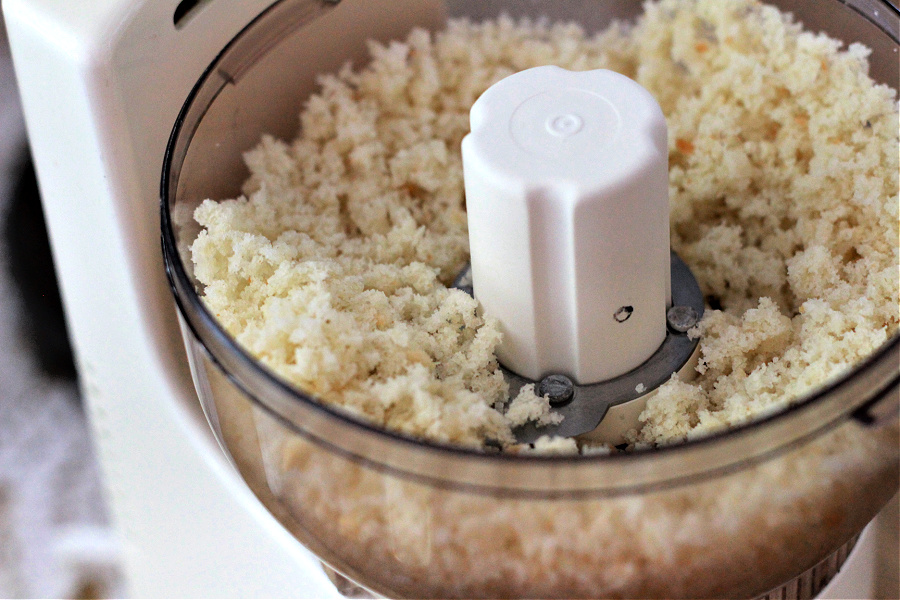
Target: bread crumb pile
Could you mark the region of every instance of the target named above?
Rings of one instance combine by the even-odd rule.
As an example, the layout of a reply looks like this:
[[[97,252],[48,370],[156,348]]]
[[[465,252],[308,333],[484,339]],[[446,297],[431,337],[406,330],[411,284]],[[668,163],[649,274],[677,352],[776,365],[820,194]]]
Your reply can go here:
[[[703,336],[697,378],[689,383],[671,380],[649,401],[633,443],[667,444],[715,431],[779,410],[859,362],[896,332],[898,324],[898,115],[894,91],[868,78],[867,49],[806,32],[787,15],[753,0],[663,0],[646,4],[643,16],[632,26],[617,24],[591,37],[577,25],[502,18],[481,23],[454,20],[439,34],[415,29],[405,42],[370,43],[371,63],[321,78],[321,89],[303,108],[299,138],[289,143],[268,136],[244,157],[251,173],[239,199],[203,202],[194,215],[203,229],[192,247],[196,278],[204,285],[204,300],[230,334],[269,368],[306,392],[383,427],[432,440],[474,447],[514,444],[511,427],[530,420],[549,423],[556,417],[533,391],[507,405],[507,389],[494,354],[500,338],[497,326],[466,293],[447,287],[469,259],[460,142],[469,129],[469,109],[482,92],[502,78],[530,67],[551,64],[572,70],[609,68],[637,80],[659,100],[669,125],[672,246],[693,270],[711,304],[699,328]],[[548,439],[535,446],[550,452],[576,452],[574,443]]]

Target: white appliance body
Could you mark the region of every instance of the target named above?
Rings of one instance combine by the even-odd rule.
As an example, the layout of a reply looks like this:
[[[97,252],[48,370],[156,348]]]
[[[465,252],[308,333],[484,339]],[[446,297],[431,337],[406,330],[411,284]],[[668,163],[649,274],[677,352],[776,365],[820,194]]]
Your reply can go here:
[[[179,110],[198,78],[228,41],[274,0],[254,0],[201,2],[200,9],[178,28],[172,19],[179,0],[3,0],[3,6],[50,235],[85,398],[115,522],[122,539],[124,567],[130,593],[138,597],[341,597],[316,558],[291,536],[248,490],[215,442],[194,392],[174,304],[164,273],[159,244],[159,182],[166,142]],[[866,597],[871,592],[860,587],[853,597]]]
[[[159,243],[159,182],[166,142],[180,108],[200,75],[229,40],[265,8],[272,0],[211,2],[179,29],[172,22],[177,0],[6,0],[3,4],[23,105],[81,380],[114,519],[123,541],[123,557],[130,593],[140,597],[249,597],[294,596],[319,598],[340,597],[316,559],[281,527],[245,486],[215,442],[196,398],[173,303],[164,272]]]

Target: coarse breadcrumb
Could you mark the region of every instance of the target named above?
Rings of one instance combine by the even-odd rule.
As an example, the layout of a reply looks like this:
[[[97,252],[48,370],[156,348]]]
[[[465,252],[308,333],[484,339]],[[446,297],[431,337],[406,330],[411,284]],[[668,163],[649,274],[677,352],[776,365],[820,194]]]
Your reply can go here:
[[[532,421],[538,425],[559,424],[563,419],[562,415],[551,411],[548,396],[538,396],[534,389],[534,383],[523,386],[517,396],[510,403],[505,415],[511,426],[516,427]]]
[[[867,49],[806,32],[779,11],[751,0],[663,0],[649,4],[634,27],[616,26],[590,37],[576,25],[501,19],[479,23],[452,21],[442,33],[414,30],[405,42],[370,45],[371,64],[322,77],[320,90],[303,108],[300,136],[290,143],[267,137],[245,156],[251,175],[239,199],[203,203],[194,214],[203,229],[192,247],[196,275],[205,287],[204,300],[236,340],[282,377],[322,400],[388,428],[429,439],[477,447],[487,442],[514,443],[510,428],[529,420],[547,424],[557,419],[532,389],[506,406],[507,389],[493,352],[501,339],[496,325],[465,292],[446,288],[469,258],[459,142],[469,130],[469,108],[489,85],[515,72],[548,63],[574,70],[610,68],[637,80],[660,101],[669,129],[672,246],[690,266],[712,304],[698,329],[702,336],[697,378],[688,383],[672,379],[649,401],[631,441],[639,445],[672,443],[729,427],[782,408],[863,359],[898,330],[898,119],[895,92],[868,79]],[[544,439],[537,449],[569,452],[573,443]]]
[[[579,448],[575,439],[556,436],[545,435],[540,437],[532,444],[533,448],[524,450],[524,452],[532,452],[542,454],[573,455],[579,453]]]

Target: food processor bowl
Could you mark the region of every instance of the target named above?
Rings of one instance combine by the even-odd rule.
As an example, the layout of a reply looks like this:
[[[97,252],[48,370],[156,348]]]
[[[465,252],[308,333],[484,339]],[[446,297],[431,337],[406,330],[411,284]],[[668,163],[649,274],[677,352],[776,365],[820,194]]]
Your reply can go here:
[[[402,39],[413,25],[438,30],[447,17],[467,16],[476,21],[504,13],[579,22],[590,32],[604,28],[614,19],[634,19],[640,10],[639,3],[574,0],[454,0],[447,2],[351,0],[280,0],[232,40],[198,82],[176,122],[166,156],[162,185],[163,249],[198,395],[218,440],[254,493],[293,535],[332,568],[369,591],[387,597],[755,597],[791,580],[851,541],[896,492],[900,473],[900,428],[895,411],[899,390],[900,338],[894,336],[869,359],[782,411],[718,434],[672,446],[599,456],[552,456],[492,453],[439,444],[383,430],[295,389],[248,354],[222,327],[204,304],[201,285],[193,276],[189,247],[200,230],[190,216],[202,200],[237,197],[248,173],[241,158],[265,133],[288,140],[297,133],[299,106],[316,88],[316,74],[334,72],[349,59],[361,64],[367,39]],[[807,2],[784,0],[773,3],[812,29],[871,47],[872,78],[898,88],[898,12],[885,1],[861,0]]]

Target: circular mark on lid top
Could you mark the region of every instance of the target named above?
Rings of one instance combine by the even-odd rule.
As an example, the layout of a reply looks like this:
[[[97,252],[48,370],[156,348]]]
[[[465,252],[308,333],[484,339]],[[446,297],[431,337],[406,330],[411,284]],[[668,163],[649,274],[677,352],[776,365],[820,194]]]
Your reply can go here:
[[[565,165],[569,161],[581,162],[602,156],[609,143],[616,139],[621,128],[621,117],[615,106],[606,98],[594,92],[576,88],[565,88],[557,91],[542,92],[527,99],[516,108],[510,120],[510,132],[517,145],[533,156],[551,157]]]
[[[570,113],[554,117],[550,117],[547,122],[547,128],[550,133],[559,137],[564,138],[577,134],[584,127],[584,121],[579,115]]]

